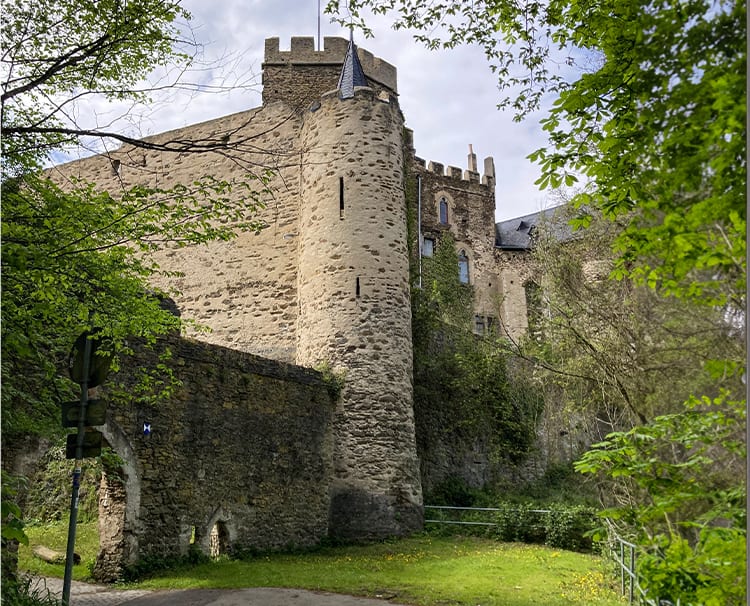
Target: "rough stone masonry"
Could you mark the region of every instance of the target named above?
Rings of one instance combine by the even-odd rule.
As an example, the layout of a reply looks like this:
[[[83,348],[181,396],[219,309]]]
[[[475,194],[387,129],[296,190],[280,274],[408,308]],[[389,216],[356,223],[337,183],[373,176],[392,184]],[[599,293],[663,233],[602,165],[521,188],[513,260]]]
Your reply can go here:
[[[173,295],[181,314],[212,330],[193,334],[202,343],[179,344],[184,384],[177,401],[152,414],[159,428],[148,440],[141,435],[142,410],[119,410],[108,425],[107,439],[125,461],[119,490],[110,476],[104,491],[102,535],[111,547],[111,562],[131,562],[146,555],[185,553],[189,546],[277,547],[287,543],[307,544],[327,534],[353,540],[409,533],[422,526],[422,486],[414,432],[410,292],[410,278],[423,245],[418,236],[435,241],[449,231],[466,259],[466,278],[475,291],[475,312],[483,327],[501,321],[509,334],[519,335],[527,328],[524,285],[528,273],[522,252],[497,251],[494,228],[496,174],[491,157],[484,160],[484,176],[471,153],[467,171],[417,159],[398,101],[395,67],[362,50],[355,51],[369,85],[355,87],[352,98],[343,98],[335,88],[350,46],[341,38],[324,38],[324,48],[315,50],[312,38],[292,38],[290,51],[280,51],[278,38],[266,39],[263,106],[148,138],[149,143],[223,139],[228,148],[200,153],[172,153],[126,145],[112,152],[55,167],[50,174],[64,182],[74,177],[93,182],[114,195],[135,185],[170,187],[209,175],[218,179],[247,180],[248,166],[273,168],[265,207],[257,216],[267,225],[259,234],[243,233],[231,241],[163,250],[154,256],[161,268],[177,273],[154,284]],[[265,363],[327,369],[343,377],[344,387],[333,411],[317,378],[299,388],[296,369],[291,375],[236,370]],[[419,177],[421,208],[419,232],[409,232],[405,185]],[[253,143],[241,160],[226,151],[243,141]],[[290,489],[281,485],[284,473],[296,478]],[[308,490],[312,501],[300,498]]]

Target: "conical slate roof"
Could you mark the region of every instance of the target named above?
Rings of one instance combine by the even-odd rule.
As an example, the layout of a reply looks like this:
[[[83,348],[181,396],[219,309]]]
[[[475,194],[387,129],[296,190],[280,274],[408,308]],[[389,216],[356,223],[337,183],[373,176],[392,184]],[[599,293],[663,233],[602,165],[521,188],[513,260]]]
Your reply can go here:
[[[338,86],[340,99],[352,98],[354,95],[354,86],[369,86],[368,82],[360,62],[353,39],[353,35],[350,34],[350,40],[349,45],[340,76]]]

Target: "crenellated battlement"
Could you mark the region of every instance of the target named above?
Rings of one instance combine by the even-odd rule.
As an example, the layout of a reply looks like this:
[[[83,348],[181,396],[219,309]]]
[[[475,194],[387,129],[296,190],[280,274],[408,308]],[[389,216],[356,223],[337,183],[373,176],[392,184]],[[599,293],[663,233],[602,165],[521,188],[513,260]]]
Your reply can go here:
[[[469,169],[463,169],[453,166],[446,166],[441,163],[431,161],[427,162],[423,158],[415,157],[416,164],[426,171],[441,177],[445,177],[458,181],[481,184],[494,189],[496,181],[494,162],[493,157],[488,157],[484,159],[484,173],[482,176],[476,169],[476,158],[472,164],[473,152],[470,156]]]
[[[290,50],[286,51],[280,50],[280,39],[275,37],[265,39],[265,51],[264,66],[300,66],[341,66],[345,57],[349,42],[345,38],[337,37],[323,37],[323,50],[315,50],[314,37],[292,37]],[[367,51],[357,47],[359,58],[366,76],[397,94],[397,68]]]

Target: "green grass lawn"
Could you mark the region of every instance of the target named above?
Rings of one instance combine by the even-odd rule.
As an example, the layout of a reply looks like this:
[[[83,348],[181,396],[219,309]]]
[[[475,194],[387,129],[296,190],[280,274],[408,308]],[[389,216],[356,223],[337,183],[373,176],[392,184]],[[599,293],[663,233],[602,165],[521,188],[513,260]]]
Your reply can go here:
[[[32,550],[34,546],[41,545],[65,554],[67,545],[68,523],[67,521],[38,525],[31,525],[24,527],[29,539],[29,546],[19,545],[19,569],[28,571],[35,575],[57,577],[64,577],[64,565],[57,565],[49,564],[34,556]],[[81,564],[73,566],[73,579],[83,581],[90,579],[90,569],[95,561],[99,548],[98,526],[96,522],[81,524],[77,524],[76,532],[75,553],[81,555]]]
[[[599,557],[538,546],[497,542],[474,537],[439,537],[426,534],[405,539],[361,546],[329,547],[302,554],[272,554],[244,560],[223,559],[214,562],[160,572],[136,585],[140,588],[159,589],[269,587],[290,587],[389,598],[396,602],[426,606],[550,606],[554,605],[611,606],[623,604],[605,570],[606,563]],[[87,573],[85,562],[94,558],[87,551],[93,543],[85,538],[96,531],[82,524],[78,546],[84,562],[75,578],[84,578]],[[62,576],[63,566],[40,569],[38,563],[30,567],[30,548],[22,548],[21,567],[45,574]],[[32,545],[41,542],[52,548],[61,548],[52,542],[50,526],[28,529]]]

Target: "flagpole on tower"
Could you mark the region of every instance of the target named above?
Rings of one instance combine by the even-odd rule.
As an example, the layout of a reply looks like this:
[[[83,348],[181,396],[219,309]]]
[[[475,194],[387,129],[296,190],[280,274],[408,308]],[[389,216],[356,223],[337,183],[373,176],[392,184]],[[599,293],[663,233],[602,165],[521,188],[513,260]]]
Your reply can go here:
[[[321,20],[320,15],[321,13],[320,0],[318,0],[318,4],[317,33],[318,46],[317,49],[318,51],[322,50],[321,47],[320,27]]]

